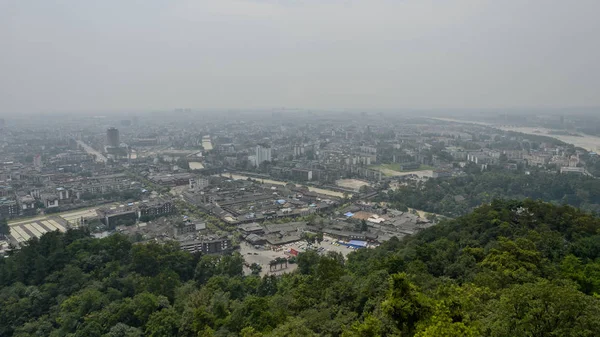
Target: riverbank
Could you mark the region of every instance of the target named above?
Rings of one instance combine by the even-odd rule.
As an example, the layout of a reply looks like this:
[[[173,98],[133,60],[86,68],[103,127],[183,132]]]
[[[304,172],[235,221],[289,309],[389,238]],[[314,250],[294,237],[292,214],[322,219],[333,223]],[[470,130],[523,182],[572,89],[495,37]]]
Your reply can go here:
[[[577,133],[577,135],[569,135],[557,134],[557,133],[565,130],[548,129],[540,127],[528,127],[505,125],[499,125],[482,122],[445,118],[431,118],[431,119],[448,122],[480,125],[495,128],[504,131],[518,132],[520,133],[533,135],[550,137],[586,150],[592,152],[600,152],[600,137]]]

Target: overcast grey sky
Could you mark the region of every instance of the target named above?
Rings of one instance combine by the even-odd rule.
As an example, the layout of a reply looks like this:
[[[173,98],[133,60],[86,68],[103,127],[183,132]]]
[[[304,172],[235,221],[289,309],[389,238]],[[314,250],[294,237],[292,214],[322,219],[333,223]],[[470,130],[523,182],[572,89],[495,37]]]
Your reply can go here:
[[[600,0],[483,0],[463,1],[441,0],[155,0],[73,0],[0,0],[0,113],[94,110],[167,109],[178,107],[203,108],[263,108],[276,107],[325,108],[481,108],[591,106],[600,105]]]

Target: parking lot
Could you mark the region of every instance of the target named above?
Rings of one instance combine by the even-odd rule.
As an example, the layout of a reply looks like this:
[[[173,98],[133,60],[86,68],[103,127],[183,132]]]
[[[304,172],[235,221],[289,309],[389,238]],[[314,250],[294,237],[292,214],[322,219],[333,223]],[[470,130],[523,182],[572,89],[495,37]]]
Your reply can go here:
[[[263,249],[258,249],[251,245],[245,242],[242,242],[240,252],[248,265],[255,263],[259,264],[262,268],[260,275],[274,275],[291,272],[297,268],[297,264],[288,264],[288,268],[275,271],[269,273],[269,262],[279,257],[288,258],[292,255],[288,253],[290,249],[294,249],[299,252],[305,252],[307,244],[305,241],[299,241],[297,242],[280,246],[279,250]],[[340,252],[345,256],[354,250],[343,245],[337,244],[335,239],[325,236],[324,241],[320,244],[315,244],[312,246],[318,250],[322,247],[321,252],[325,253],[329,251]],[[251,271],[245,267],[245,271],[248,275]]]

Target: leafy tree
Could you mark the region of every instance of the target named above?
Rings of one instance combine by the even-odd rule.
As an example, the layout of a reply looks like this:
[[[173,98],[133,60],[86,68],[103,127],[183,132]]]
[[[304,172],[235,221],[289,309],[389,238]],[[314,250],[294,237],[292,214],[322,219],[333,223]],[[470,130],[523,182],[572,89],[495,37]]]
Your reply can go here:
[[[197,265],[195,269],[194,278],[199,282],[197,283],[203,284],[207,282],[213,275],[217,274],[218,269],[219,257],[215,255],[204,255],[200,260]]]
[[[60,304],[61,313],[57,319],[57,322],[65,332],[75,332],[77,328],[83,321],[82,321],[85,316],[94,311],[100,309],[108,303],[108,298],[101,292],[97,289],[92,288],[88,288],[81,291],[77,294],[70,297]]]
[[[545,262],[541,255],[532,242],[526,239],[520,238],[515,241],[511,241],[505,238],[499,238],[499,247],[491,250],[483,261],[479,265],[490,273],[481,273],[483,283],[483,278],[490,276],[491,287],[503,287],[515,283],[522,283],[534,281],[542,272],[539,268]]]
[[[364,185],[359,188],[359,193],[364,194],[365,194],[369,193],[372,189],[367,185]]]
[[[235,308],[231,314],[230,326],[233,331],[240,331],[245,327],[251,327],[258,331],[271,330],[284,320],[285,317],[281,317],[277,312],[270,309],[269,305],[269,301],[265,298],[253,296],[247,296],[240,305]]]
[[[263,337],[263,335],[261,332],[257,332],[253,327],[247,327],[243,329],[242,329],[240,333],[240,336],[243,337]]]
[[[560,267],[564,276],[574,281],[579,285],[579,289],[584,293],[589,295],[596,294],[596,295],[600,294],[600,261],[589,262],[586,264],[582,263],[581,259],[573,255],[567,255],[561,263]]]
[[[0,336],[170,336],[407,336],[596,336],[598,330],[599,298],[600,217],[572,207],[529,200],[492,200],[464,216],[446,220],[403,239],[392,238],[376,248],[355,251],[345,256],[335,253],[320,254],[311,249],[297,257],[297,271],[277,276],[243,275],[244,259],[238,254],[201,256],[181,251],[177,243],[131,243],[128,237],[119,234],[100,239],[91,238],[86,230],[47,233],[0,259]]]
[[[363,322],[357,321],[347,330],[343,332],[342,337],[378,337],[382,336],[382,322],[376,318],[370,315],[367,315]]]
[[[316,235],[312,234],[308,232],[303,232],[301,235],[301,239],[306,241],[308,245],[311,245],[315,243],[316,241]]]
[[[243,275],[243,270],[244,260],[240,253],[234,253],[234,254],[222,256],[219,263],[218,267],[221,274],[227,275],[231,277],[239,276]]]
[[[306,337],[319,336],[312,331],[306,326],[306,322],[300,319],[295,318],[291,318],[284,323],[278,326],[267,336],[272,337]]]
[[[316,242],[319,244],[321,244],[323,241],[323,232],[318,232],[315,237]]]
[[[0,219],[0,237],[2,237],[6,236],[10,234],[10,230],[6,219],[5,218],[1,218],[3,219]]]
[[[497,198],[536,199],[557,203],[565,203],[594,212],[600,212],[600,181],[590,177],[577,176],[534,171],[527,175],[517,171],[492,170],[480,173],[474,172],[462,177],[431,179],[423,183],[409,181],[407,186],[403,186],[395,191],[390,191],[383,196],[393,204],[403,204],[409,207],[447,216],[454,217],[466,214],[483,203],[488,203]],[[472,170],[481,171],[477,166]]]
[[[298,268],[301,274],[312,274],[316,270],[318,262],[319,262],[320,258],[317,252],[313,250],[309,250],[298,255]]]
[[[254,275],[258,275],[262,271],[262,267],[258,264],[257,263],[253,263],[250,267],[253,276]]]
[[[364,232],[368,231],[368,225],[366,221],[366,220],[362,219],[364,220],[361,220],[360,225],[358,228],[358,229],[360,232]]]
[[[316,267],[315,271],[316,281],[317,285],[322,285],[324,286],[336,282],[343,276],[344,272],[344,258],[342,254],[333,252],[329,252],[327,255],[320,258]]]
[[[409,333],[413,333],[416,325],[419,320],[425,318],[429,314],[430,308],[429,299],[419,292],[415,285],[408,280],[408,275],[404,273],[390,275],[388,292],[385,299],[381,305],[383,312],[391,318],[400,330]]]
[[[111,328],[109,332],[104,336],[109,337],[142,337],[143,333],[140,329],[133,327],[127,325],[122,323],[117,323],[116,325]]]
[[[477,320],[478,316],[478,312],[485,298],[491,295],[488,289],[477,287],[471,284],[467,284],[460,287],[453,284],[439,286],[434,297],[438,298],[432,308],[432,314],[429,319],[420,321],[417,327],[417,333],[414,335],[420,337],[437,336],[480,336],[481,334]]]
[[[539,282],[516,285],[502,293],[499,299],[491,301],[487,307],[491,314],[484,319],[486,329],[486,335],[491,336],[570,336],[596,336],[600,329],[600,322],[597,318],[600,314],[600,300],[583,294],[572,288],[571,286],[553,283],[545,280]]]
[[[179,316],[177,312],[172,308],[167,308],[162,310],[154,312],[149,318],[146,324],[145,332],[146,336],[155,337],[161,337],[178,336],[179,322]]]
[[[189,170],[190,169],[189,162],[183,158],[178,158],[177,162],[176,160],[176,165],[181,168],[187,170]]]

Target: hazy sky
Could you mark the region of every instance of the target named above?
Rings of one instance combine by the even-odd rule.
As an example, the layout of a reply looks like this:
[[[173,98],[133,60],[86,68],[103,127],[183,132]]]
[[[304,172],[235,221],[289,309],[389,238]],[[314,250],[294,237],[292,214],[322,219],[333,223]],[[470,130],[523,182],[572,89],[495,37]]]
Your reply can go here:
[[[0,113],[100,110],[195,108],[260,108],[281,107],[320,108],[480,108],[583,106],[600,106],[600,0],[483,0],[463,1],[441,0],[213,0],[93,0],[0,0]]]

